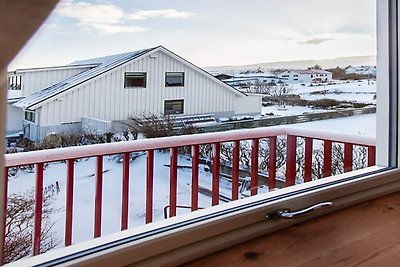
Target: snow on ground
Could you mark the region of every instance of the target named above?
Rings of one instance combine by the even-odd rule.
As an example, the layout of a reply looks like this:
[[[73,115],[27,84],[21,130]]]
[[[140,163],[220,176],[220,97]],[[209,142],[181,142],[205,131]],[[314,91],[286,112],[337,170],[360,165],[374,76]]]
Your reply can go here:
[[[341,118],[332,119],[316,121],[296,124],[290,126],[301,128],[321,130],[332,132],[351,134],[372,137],[376,137],[376,114],[366,114],[368,115],[363,115]]]
[[[310,113],[312,113],[323,112],[327,110],[321,109],[316,109],[308,107],[296,106],[288,106],[290,105],[284,106],[275,105],[271,106],[267,106],[262,108],[262,115],[264,115],[272,113],[276,116],[288,116],[305,114]]]
[[[301,86],[300,84],[296,84],[290,85],[290,94],[298,94],[302,99],[313,100],[319,99],[326,98],[334,99],[340,101],[350,101],[354,102],[376,104],[376,100],[373,99],[376,92],[376,81],[361,80],[363,81],[350,81],[346,82],[342,81],[337,81],[336,84],[315,86]],[[325,94],[321,93],[325,90]],[[317,94],[316,92],[322,92]]]
[[[73,243],[79,242],[93,238],[94,219],[95,167],[95,158],[80,161],[75,163],[73,231]],[[111,157],[104,157],[102,231],[102,235],[120,231],[122,174],[122,164],[117,162]],[[146,156],[142,155],[130,164],[129,209],[129,228],[144,224],[145,218],[146,166]],[[55,222],[54,230],[59,240],[63,241],[65,218],[65,193],[66,183],[65,179],[66,169],[66,163],[53,163],[46,168],[44,176],[44,188],[54,185],[58,180],[61,191],[55,195],[54,207],[60,211],[52,216],[52,221]],[[155,152],[154,184],[153,221],[163,220],[163,208],[169,204],[169,167],[163,165],[169,163],[169,153]],[[178,205],[190,206],[191,186],[191,169],[178,169]],[[17,176],[9,181],[9,194],[31,190],[34,186],[35,177],[34,173],[25,173],[21,170]],[[211,173],[204,171],[204,165],[200,165],[199,178],[200,185],[211,190]],[[199,193],[199,207],[206,207],[211,206],[211,197]],[[191,162],[186,157],[179,157],[178,165],[191,166]],[[177,213],[189,212],[189,209],[178,209]]]

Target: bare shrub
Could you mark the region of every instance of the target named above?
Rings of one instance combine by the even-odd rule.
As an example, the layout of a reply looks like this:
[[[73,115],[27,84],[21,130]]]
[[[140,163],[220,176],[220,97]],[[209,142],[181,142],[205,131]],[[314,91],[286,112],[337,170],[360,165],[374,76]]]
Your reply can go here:
[[[141,116],[131,116],[126,123],[130,129],[133,129],[138,132],[143,134],[147,138],[152,138],[170,136],[174,135],[174,118],[168,115],[158,116],[155,114],[148,113]]]
[[[5,262],[7,263],[13,261],[32,255],[33,219],[34,221],[35,207],[35,195],[33,190],[23,193],[13,194],[8,197],[5,240]],[[43,197],[42,223],[40,252],[45,252],[55,247],[60,242],[54,237],[54,233],[52,230],[54,223],[50,221],[50,215],[56,210],[52,207],[53,193],[49,190],[45,190]]]

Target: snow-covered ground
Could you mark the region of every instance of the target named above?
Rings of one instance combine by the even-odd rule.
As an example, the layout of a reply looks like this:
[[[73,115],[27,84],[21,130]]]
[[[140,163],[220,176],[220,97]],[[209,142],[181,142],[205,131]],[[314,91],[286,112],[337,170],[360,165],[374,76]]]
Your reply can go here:
[[[328,85],[312,86],[302,86],[299,84],[294,84],[289,86],[290,93],[294,94],[298,94],[302,99],[313,100],[325,98],[334,99],[340,101],[348,101],[355,102],[372,104],[376,104],[374,97],[376,93],[376,81],[361,80],[363,81],[351,81],[347,82],[339,81],[335,84]],[[322,92],[325,91],[325,94]]]
[[[95,169],[95,158],[75,162],[73,232],[73,242],[79,242],[93,238],[94,217]],[[122,164],[117,162],[111,157],[104,157],[102,231],[103,235],[120,231],[122,174]],[[144,224],[145,220],[146,164],[146,156],[142,155],[130,164],[130,173],[129,227]],[[50,218],[55,222],[54,230],[59,240],[63,240],[64,232],[65,215],[66,163],[54,163],[46,167],[44,175],[44,187],[50,187],[58,181],[61,191],[54,195],[54,207],[60,210]],[[154,189],[153,217],[154,221],[163,219],[163,208],[169,204],[169,167],[163,165],[169,164],[169,153],[155,152]],[[178,169],[178,196],[177,201],[178,205],[190,206],[191,182],[191,169]],[[34,188],[35,174],[20,171],[17,176],[9,180],[9,194],[20,192],[25,192]],[[200,185],[211,190],[211,173],[204,171],[205,166],[200,164],[199,177]],[[211,206],[211,197],[199,193],[199,207],[206,207]],[[178,164],[184,166],[190,166],[191,162],[185,157],[178,158]],[[177,213],[187,212],[190,210],[178,209]],[[229,186],[221,184],[221,187]]]
[[[286,105],[288,106],[282,106],[275,105],[271,106],[267,106],[262,108],[262,115],[267,115],[273,113],[275,117],[276,116],[288,116],[305,114],[310,113],[312,113],[323,112],[327,110],[321,109],[316,109],[308,107],[298,106],[292,106]]]
[[[376,114],[368,114],[366,115],[362,115],[342,118],[323,120],[318,121],[295,124],[291,125],[291,126],[300,128],[322,130],[332,132],[351,134],[372,137],[376,137]]]

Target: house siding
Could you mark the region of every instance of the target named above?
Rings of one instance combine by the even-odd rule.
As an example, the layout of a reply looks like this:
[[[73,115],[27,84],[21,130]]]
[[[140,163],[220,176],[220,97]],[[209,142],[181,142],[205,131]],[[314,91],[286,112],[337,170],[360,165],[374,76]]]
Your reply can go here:
[[[81,67],[83,68],[58,69],[40,70],[28,71],[24,71],[18,72],[22,77],[22,86],[23,96],[28,96],[47,87],[66,79],[89,69],[88,67]]]
[[[91,117],[109,121],[126,119],[128,116],[145,112],[160,114],[164,113],[164,100],[184,99],[184,115],[189,115],[209,113],[235,113],[235,105],[238,95],[221,85],[218,81],[183,63],[161,51],[146,56],[126,63],[78,86],[60,95],[54,100],[43,105],[40,120],[40,126],[49,126],[72,122],[80,122],[82,117]],[[147,83],[146,88],[124,88],[124,72],[147,72]],[[165,87],[165,72],[185,72],[185,78],[184,87]],[[248,107],[249,110],[256,109],[253,107]]]

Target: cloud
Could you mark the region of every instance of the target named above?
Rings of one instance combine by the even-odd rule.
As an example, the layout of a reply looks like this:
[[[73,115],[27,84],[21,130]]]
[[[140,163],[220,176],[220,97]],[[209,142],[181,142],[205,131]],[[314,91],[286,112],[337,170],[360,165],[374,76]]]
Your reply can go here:
[[[300,41],[297,43],[301,44],[316,45],[318,45],[328,41],[335,40],[332,38],[312,38],[314,39],[310,39],[305,41]]]
[[[114,33],[129,33],[142,32],[149,29],[135,25],[132,25],[132,21],[137,20],[143,20],[151,18],[184,19],[191,17],[196,14],[190,12],[178,11],[174,9],[162,10],[138,10],[132,13],[127,12],[115,5],[107,3],[94,3],[82,1],[67,1],[61,3],[57,8],[56,12],[62,16],[65,17],[71,18],[78,21],[78,25],[84,30],[107,34]]]
[[[142,20],[156,17],[169,18],[180,19],[184,19],[189,18],[195,15],[195,13],[182,11],[178,11],[174,9],[170,9],[166,10],[138,10],[130,15],[129,18],[133,20]]]

